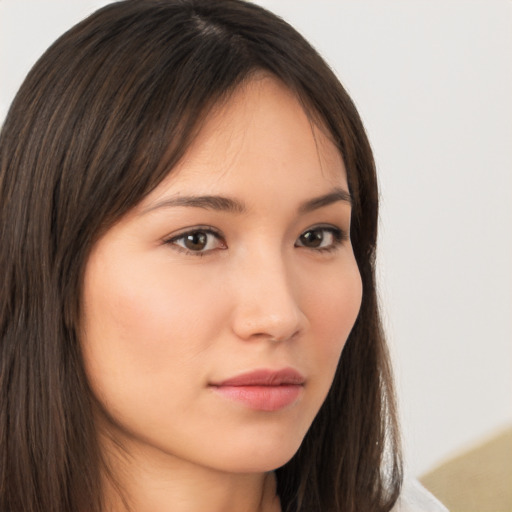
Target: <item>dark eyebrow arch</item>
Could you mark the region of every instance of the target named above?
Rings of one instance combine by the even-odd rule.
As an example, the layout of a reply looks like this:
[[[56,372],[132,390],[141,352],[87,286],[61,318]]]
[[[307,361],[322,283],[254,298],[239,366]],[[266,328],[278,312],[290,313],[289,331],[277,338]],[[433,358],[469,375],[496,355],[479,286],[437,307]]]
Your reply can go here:
[[[352,199],[350,194],[345,190],[341,188],[336,188],[333,192],[314,198],[305,202],[299,208],[299,213],[307,213],[315,210],[329,205],[336,202],[341,201],[346,202],[352,205]]]
[[[235,213],[244,213],[246,209],[245,205],[241,202],[231,198],[219,196],[207,196],[179,196],[166,199],[156,203],[143,210],[142,214],[164,207],[179,207],[183,206],[188,207],[193,207],[211,210],[224,211]]]
[[[178,196],[165,199],[154,204],[143,210],[141,214],[147,213],[163,207],[192,207],[220,211],[225,211],[240,214],[248,211],[244,203],[232,198],[220,196]],[[343,201],[352,204],[352,200],[350,194],[342,188],[337,188],[330,193],[308,200],[300,205],[298,210],[300,214],[307,213],[339,201]]]

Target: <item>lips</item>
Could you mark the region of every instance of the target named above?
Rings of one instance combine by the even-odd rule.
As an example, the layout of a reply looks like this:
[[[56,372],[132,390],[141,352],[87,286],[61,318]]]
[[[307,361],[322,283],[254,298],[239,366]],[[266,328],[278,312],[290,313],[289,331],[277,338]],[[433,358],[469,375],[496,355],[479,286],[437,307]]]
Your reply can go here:
[[[305,378],[297,371],[291,368],[287,368],[275,371],[264,369],[246,373],[210,385],[210,387],[221,396],[251,409],[270,412],[280,410],[294,404],[302,395],[305,382]]]

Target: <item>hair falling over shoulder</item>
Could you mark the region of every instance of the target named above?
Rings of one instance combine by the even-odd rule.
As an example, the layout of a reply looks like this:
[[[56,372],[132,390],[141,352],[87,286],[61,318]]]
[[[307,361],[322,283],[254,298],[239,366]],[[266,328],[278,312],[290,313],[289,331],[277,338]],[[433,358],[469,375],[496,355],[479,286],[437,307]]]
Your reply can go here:
[[[317,52],[285,21],[258,6],[238,0],[124,0],[102,8],[64,34],[45,53],[29,73],[10,109],[0,135],[0,388],[0,510],[12,512],[104,512],[101,483],[108,470],[102,458],[93,419],[95,403],[88,386],[80,349],[80,306],[84,268],[92,245],[104,231],[156,187],[183,155],[212,106],[227,99],[232,91],[257,71],[276,77],[294,92],[315,119],[328,130],[344,158],[353,205],[351,237],[363,284],[362,308],[344,349],[330,393],[295,456],[275,473],[283,512],[339,511],[350,512],[388,512],[398,497],[402,476],[398,429],[390,363],[380,322],[374,272],[378,213],[378,191],[373,156],[360,117],[344,88]]]

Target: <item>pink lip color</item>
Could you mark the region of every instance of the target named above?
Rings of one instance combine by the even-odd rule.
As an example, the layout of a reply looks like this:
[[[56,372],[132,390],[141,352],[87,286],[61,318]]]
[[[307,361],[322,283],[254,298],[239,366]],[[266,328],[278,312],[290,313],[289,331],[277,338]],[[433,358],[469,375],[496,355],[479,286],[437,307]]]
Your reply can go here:
[[[218,393],[229,399],[240,402],[251,409],[270,412],[282,409],[294,403],[299,397],[302,392],[305,379],[301,374],[292,369],[284,369],[279,371],[259,370],[243,374],[210,386]]]

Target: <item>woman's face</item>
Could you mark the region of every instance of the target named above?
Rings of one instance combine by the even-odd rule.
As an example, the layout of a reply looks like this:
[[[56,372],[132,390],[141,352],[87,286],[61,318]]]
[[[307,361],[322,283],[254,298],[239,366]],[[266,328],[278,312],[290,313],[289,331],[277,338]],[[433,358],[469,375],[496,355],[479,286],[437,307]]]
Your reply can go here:
[[[111,419],[110,428],[128,451],[234,472],[268,471],[284,464],[296,451],[330,389],[342,349],[358,314],[362,290],[360,277],[349,238],[351,213],[346,173],[340,154],[327,137],[308,118],[293,93],[269,77],[253,80],[237,90],[226,104],[215,109],[181,162],[152,193],[117,223],[95,244],[86,267],[83,303],[83,352],[87,373],[93,392]]]

